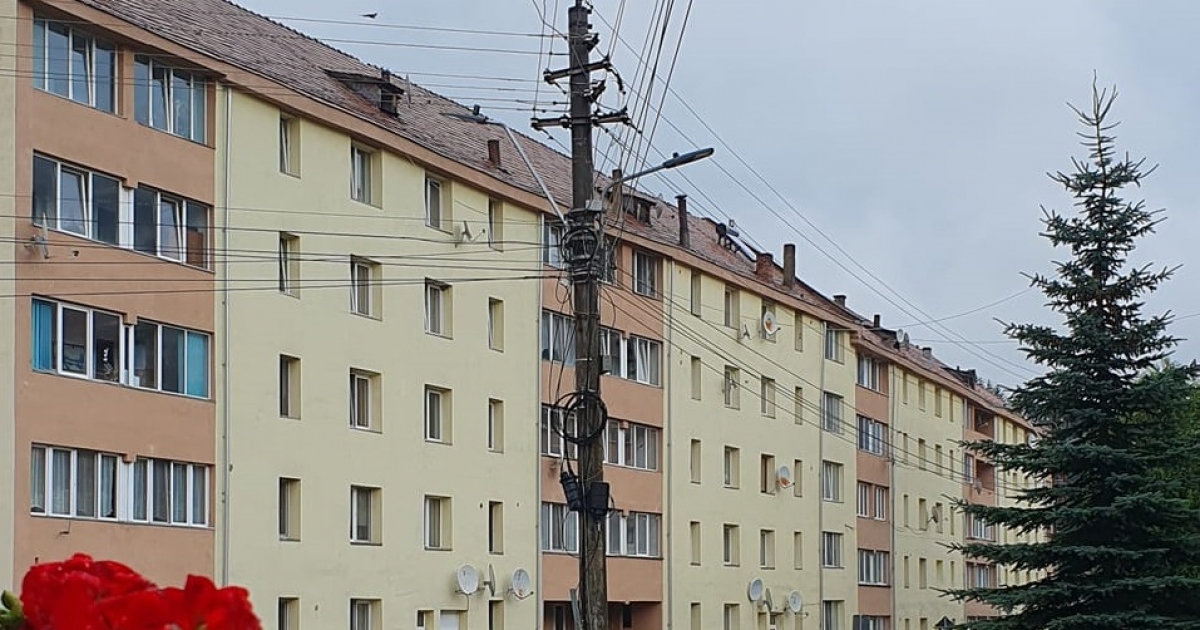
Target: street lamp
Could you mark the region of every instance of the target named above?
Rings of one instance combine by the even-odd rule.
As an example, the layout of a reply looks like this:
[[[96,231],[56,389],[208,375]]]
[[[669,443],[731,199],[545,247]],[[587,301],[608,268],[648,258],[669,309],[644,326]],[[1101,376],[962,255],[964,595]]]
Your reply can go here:
[[[552,209],[560,220],[565,223],[566,219],[548,188],[543,181],[525,152],[515,135],[507,125],[501,121],[494,120],[481,113],[480,105],[475,105],[470,114],[454,113],[448,113],[444,115],[479,124],[499,126],[504,129],[510,141],[516,149],[523,162],[548,200]]]
[[[623,176],[610,183],[603,191],[605,197],[615,187],[621,184],[659,171],[672,169],[705,159],[713,155],[714,149],[710,147],[692,151],[682,154],[674,153],[672,157],[655,166],[628,176]]]

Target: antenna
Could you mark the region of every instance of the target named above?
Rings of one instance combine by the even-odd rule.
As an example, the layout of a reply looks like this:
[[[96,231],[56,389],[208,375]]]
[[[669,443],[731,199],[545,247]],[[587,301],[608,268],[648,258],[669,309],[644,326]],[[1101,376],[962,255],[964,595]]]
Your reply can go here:
[[[771,590],[767,587],[763,601],[764,606],[768,612],[774,612],[774,607],[773,598]]]
[[[779,488],[784,489],[791,488],[794,482],[792,470],[788,466],[784,465],[779,467],[777,471],[777,481]]]
[[[774,337],[778,330],[778,326],[775,314],[770,311],[765,311],[762,316],[761,323],[762,331],[765,337],[770,338]]]
[[[526,570],[522,568],[518,568],[513,572],[509,591],[520,601],[532,595],[530,576]]]
[[[794,614],[798,614],[801,612],[803,605],[803,600],[801,595],[798,591],[794,590],[789,593],[787,607]]]
[[[748,585],[748,597],[751,602],[757,603],[763,600],[764,593],[764,586],[763,581],[759,578],[753,578]]]
[[[489,597],[494,597],[496,590],[496,582],[494,570],[492,563],[488,563],[488,579],[482,583],[488,588],[489,593]]]
[[[477,591],[480,583],[478,573],[474,567],[468,564],[464,564],[459,567],[456,572],[457,592],[469,596]]]

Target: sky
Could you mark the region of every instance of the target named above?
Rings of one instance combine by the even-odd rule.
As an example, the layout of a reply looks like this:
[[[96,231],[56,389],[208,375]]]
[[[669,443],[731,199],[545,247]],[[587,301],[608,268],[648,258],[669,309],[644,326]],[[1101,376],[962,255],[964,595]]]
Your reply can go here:
[[[714,158],[638,182],[640,188],[669,198],[687,192],[690,209],[724,220],[734,218],[744,237],[782,259],[782,243],[797,242],[798,276],[827,295],[846,294],[849,307],[869,318],[874,313],[952,366],[975,369],[993,383],[1014,387],[1039,372],[1003,334],[1003,322],[1059,323],[1024,274],[1053,272],[1053,262],[1067,255],[1040,236],[1043,207],[1070,213],[1073,201],[1046,173],[1071,169],[1071,158],[1087,156],[1075,134],[1082,129],[1067,104],[1089,106],[1094,75],[1102,87],[1117,86],[1118,150],[1160,166],[1131,196],[1165,212],[1159,231],[1139,244],[1134,262],[1179,268],[1172,280],[1146,302],[1147,313],[1173,312],[1180,317],[1169,332],[1184,339],[1175,358],[1187,362],[1200,355],[1200,255],[1193,236],[1200,233],[1200,189],[1189,184],[1198,167],[1200,60],[1193,43],[1200,4],[1192,0],[1134,3],[1106,0],[967,2],[960,0],[881,0],[831,1],[699,0],[683,0],[592,0],[599,53],[609,53],[629,92],[623,97],[610,77],[603,104],[627,104],[637,120],[648,93],[652,109],[640,127],[643,141],[624,171],[702,146],[716,147]],[[238,0],[242,4],[346,51],[482,111],[565,152],[569,143],[563,130],[550,138],[528,127],[535,101],[544,116],[558,116],[565,95],[540,80],[542,69],[563,67],[565,42],[539,35],[566,30],[567,0],[452,0],[401,3],[378,0]],[[663,31],[656,10],[672,4],[654,83],[647,79],[655,54],[641,55],[648,33]],[[619,151],[607,149],[612,136],[597,132],[599,169],[610,170]]]

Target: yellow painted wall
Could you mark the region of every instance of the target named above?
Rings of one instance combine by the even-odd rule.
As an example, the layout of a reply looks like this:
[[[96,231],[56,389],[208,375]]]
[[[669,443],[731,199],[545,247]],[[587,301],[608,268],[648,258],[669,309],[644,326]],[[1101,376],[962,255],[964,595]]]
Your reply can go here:
[[[229,196],[216,208],[219,220],[228,204],[227,263],[219,268],[228,276],[228,351],[218,358],[228,369],[217,396],[227,402],[230,433],[228,530],[228,579],[249,588],[266,627],[274,627],[277,596],[300,597],[301,627],[346,627],[350,598],[381,598],[384,628],[413,627],[419,609],[470,611],[463,629],[488,627],[487,589],[469,599],[454,592],[455,568],[468,562],[485,574],[493,564],[509,628],[535,628],[538,616],[536,597],[519,602],[505,596],[513,570],[524,567],[537,582],[537,416],[538,282],[510,278],[534,273],[538,266],[536,215],[506,205],[504,238],[518,244],[496,253],[484,239],[455,246],[454,235],[424,225],[423,167],[399,156],[385,155],[375,175],[382,201],[378,207],[350,200],[350,137],[307,120],[300,122],[300,177],[279,172],[279,110],[243,94],[233,94],[228,167]],[[379,433],[352,429],[348,421],[349,371],[353,366],[381,374],[382,427]],[[382,544],[376,547],[349,543],[350,484],[382,487]],[[349,256],[365,256],[382,264],[382,318],[365,317],[350,313]],[[426,442],[423,430],[423,390],[427,383],[451,390],[451,445]],[[428,494],[451,497],[452,551],[426,551],[423,540],[423,497]],[[424,278],[451,283],[452,339],[424,333]],[[277,527],[278,477],[301,478],[302,528],[299,542],[280,542]],[[280,418],[277,395],[279,354],[301,359],[302,403],[299,420]],[[298,235],[302,257],[298,298],[277,291],[277,249],[280,230]],[[466,221],[477,236],[486,225],[487,196],[451,183],[455,225]],[[489,452],[485,443],[488,399],[504,401],[504,453]],[[504,352],[488,349],[486,322],[490,297],[505,302]],[[488,555],[488,501],[504,502],[504,554]],[[222,116],[219,138],[224,143],[226,117]]]

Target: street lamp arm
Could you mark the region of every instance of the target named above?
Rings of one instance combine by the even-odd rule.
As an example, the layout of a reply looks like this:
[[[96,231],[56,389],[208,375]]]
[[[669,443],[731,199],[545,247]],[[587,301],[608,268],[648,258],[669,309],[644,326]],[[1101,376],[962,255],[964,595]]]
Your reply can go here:
[[[672,169],[708,158],[714,153],[714,149],[710,147],[681,154],[677,153],[662,163],[651,168],[622,177],[608,184],[603,191],[603,195],[607,196],[616,186],[635,179],[664,170]]]

